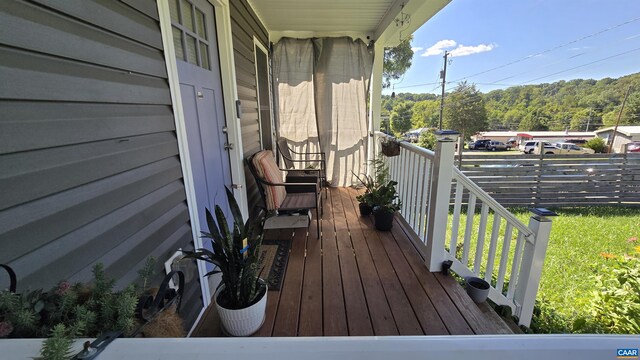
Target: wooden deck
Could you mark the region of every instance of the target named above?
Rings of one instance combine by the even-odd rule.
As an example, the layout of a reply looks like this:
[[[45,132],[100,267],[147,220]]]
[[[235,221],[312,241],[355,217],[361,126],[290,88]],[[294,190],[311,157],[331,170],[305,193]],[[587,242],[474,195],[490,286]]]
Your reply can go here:
[[[265,323],[255,336],[360,336],[474,334],[507,334],[514,332],[487,304],[479,306],[472,302],[464,290],[452,277],[429,272],[408,236],[409,232],[396,220],[391,232],[375,231],[371,219],[360,217],[355,198],[356,190],[345,188],[331,188],[324,203],[321,240],[316,239],[315,220],[308,230],[284,231],[272,231],[264,235],[272,239],[292,238],[290,255],[281,291],[268,291],[267,314]],[[221,332],[216,313],[209,308],[192,336],[220,336]]]

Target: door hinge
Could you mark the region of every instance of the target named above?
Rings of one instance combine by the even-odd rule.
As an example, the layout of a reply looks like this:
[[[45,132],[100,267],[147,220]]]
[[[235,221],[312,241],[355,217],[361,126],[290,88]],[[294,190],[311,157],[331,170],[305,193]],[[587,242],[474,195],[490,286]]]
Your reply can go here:
[[[233,184],[230,186],[234,189],[241,189],[242,187],[242,185],[240,184]]]
[[[225,143],[224,145],[224,149],[227,150],[233,150],[233,144],[231,143]]]

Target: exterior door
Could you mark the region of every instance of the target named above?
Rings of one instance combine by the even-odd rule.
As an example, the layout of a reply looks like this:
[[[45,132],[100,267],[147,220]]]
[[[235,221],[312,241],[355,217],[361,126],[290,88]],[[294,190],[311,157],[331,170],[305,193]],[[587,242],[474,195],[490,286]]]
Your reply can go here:
[[[215,28],[214,7],[205,0],[169,0],[174,44],[176,53],[182,105],[185,121],[190,160],[195,188],[200,226],[206,229],[205,207],[214,212],[215,205],[220,205],[228,219],[230,214],[227,204],[225,186],[231,188],[231,176],[224,113],[220,70]],[[205,241],[204,246],[210,248],[210,243]],[[206,264],[210,271],[210,265]]]

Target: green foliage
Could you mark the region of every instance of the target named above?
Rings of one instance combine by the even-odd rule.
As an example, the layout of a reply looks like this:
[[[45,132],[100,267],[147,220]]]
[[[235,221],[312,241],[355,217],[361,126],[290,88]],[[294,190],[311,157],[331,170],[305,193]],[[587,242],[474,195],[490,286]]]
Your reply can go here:
[[[593,149],[596,153],[604,153],[608,150],[606,145],[603,139],[599,137],[594,137],[586,142],[584,146],[584,147]]]
[[[227,187],[226,191],[229,207],[233,216],[233,228],[229,229],[228,222],[220,206],[215,207],[216,221],[208,209],[206,209],[206,216],[209,232],[202,232],[203,236],[211,240],[213,251],[206,249],[199,249],[194,252],[184,252],[189,257],[208,262],[218,267],[204,276],[222,273],[222,283],[226,286],[217,298],[218,304],[228,309],[242,309],[254,304],[265,289],[261,284],[259,277],[262,265],[261,248],[265,215],[262,210],[256,217],[249,218],[244,224],[239,207],[231,191]]]
[[[411,129],[412,125],[411,123],[413,103],[409,102],[402,102],[395,105],[390,115],[390,123],[391,129],[396,136],[400,136]]]
[[[411,125],[412,129],[422,128],[426,127],[431,128],[437,128],[439,124],[439,110],[440,106],[439,101],[433,100],[423,100],[416,102],[413,106],[413,111],[411,119]]]
[[[391,180],[376,187],[371,193],[371,201],[373,205],[373,211],[378,212],[393,213],[401,208],[401,202],[398,197],[395,186],[398,184],[396,181]]]
[[[114,291],[114,280],[107,278],[102,265],[98,264],[93,268],[94,280],[93,285],[71,284],[65,281],[61,282],[51,290],[46,292],[41,290],[27,291],[20,294],[13,294],[7,291],[0,292],[0,330],[0,337],[21,338],[46,337],[56,325],[63,324],[69,336],[94,337],[106,331],[113,330],[121,330],[128,332],[132,330],[135,322],[135,311],[139,297],[132,286],[120,291]]]
[[[382,82],[383,88],[387,88],[391,85],[391,81],[399,79],[412,65],[413,51],[411,48],[411,44],[412,36],[410,36],[405,39],[397,46],[393,48],[388,48],[384,50],[383,73],[383,80]]]
[[[361,176],[354,174],[362,186],[364,186],[365,190],[363,194],[356,196],[356,200],[361,203],[365,203],[371,206],[375,205],[372,193],[374,192],[376,188],[387,183],[389,176],[389,169],[383,157],[380,156],[370,161],[370,166],[374,175],[373,177],[365,174]]]
[[[157,261],[154,257],[148,257],[146,260],[144,265],[138,272],[139,277],[141,281],[141,285],[140,290],[145,293],[148,289],[150,279],[155,275],[155,269]]]
[[[49,338],[45,340],[42,348],[40,352],[43,360],[67,360],[72,357],[71,350],[73,334],[66,328],[64,324],[56,324],[51,330]]]
[[[435,136],[434,132],[430,131],[424,131],[420,134],[417,145],[430,150],[434,150],[436,146],[437,140],[436,136]]]
[[[470,85],[465,82],[461,82],[454,91],[445,98],[445,108],[443,118],[443,127],[460,132],[463,138],[467,138],[479,131],[487,129],[487,117],[482,94],[476,89],[475,85]]]
[[[574,323],[574,331],[594,333],[639,334],[640,330],[640,260],[635,256],[628,255],[619,257],[615,260],[599,274],[595,276],[596,284],[595,289],[592,293],[592,299],[587,306],[589,316],[580,318]],[[636,251],[640,252],[640,245]]]

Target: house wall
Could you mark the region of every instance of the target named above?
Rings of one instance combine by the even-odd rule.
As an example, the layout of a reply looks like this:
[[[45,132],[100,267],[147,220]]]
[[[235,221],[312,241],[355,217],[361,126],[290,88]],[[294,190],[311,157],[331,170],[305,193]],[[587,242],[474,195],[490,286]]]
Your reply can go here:
[[[232,34],[238,98],[241,102],[241,109],[242,113],[240,118],[243,146],[243,151],[245,158],[261,150],[259,114],[257,92],[254,46],[254,35],[264,46],[269,47],[268,33],[246,0],[230,0],[230,7]],[[249,170],[245,169],[247,184],[247,194],[249,209],[255,209],[257,205],[261,204],[260,196],[254,180]]]
[[[156,283],[163,277],[163,262],[179,248],[192,249],[192,237],[179,158],[170,93],[166,71],[156,4],[153,0],[112,1],[108,0],[81,1],[55,0],[26,2],[8,0],[0,2],[0,79],[0,239],[0,262],[11,265],[18,275],[18,290],[52,287],[60,280],[88,281],[92,279],[91,269],[97,263],[103,263],[108,275],[117,279],[117,286],[122,287],[137,280],[137,273],[149,255],[158,259]],[[198,277],[194,276],[186,287],[182,313],[188,327],[194,322],[203,306]],[[0,289],[8,286],[6,277],[0,275]]]

